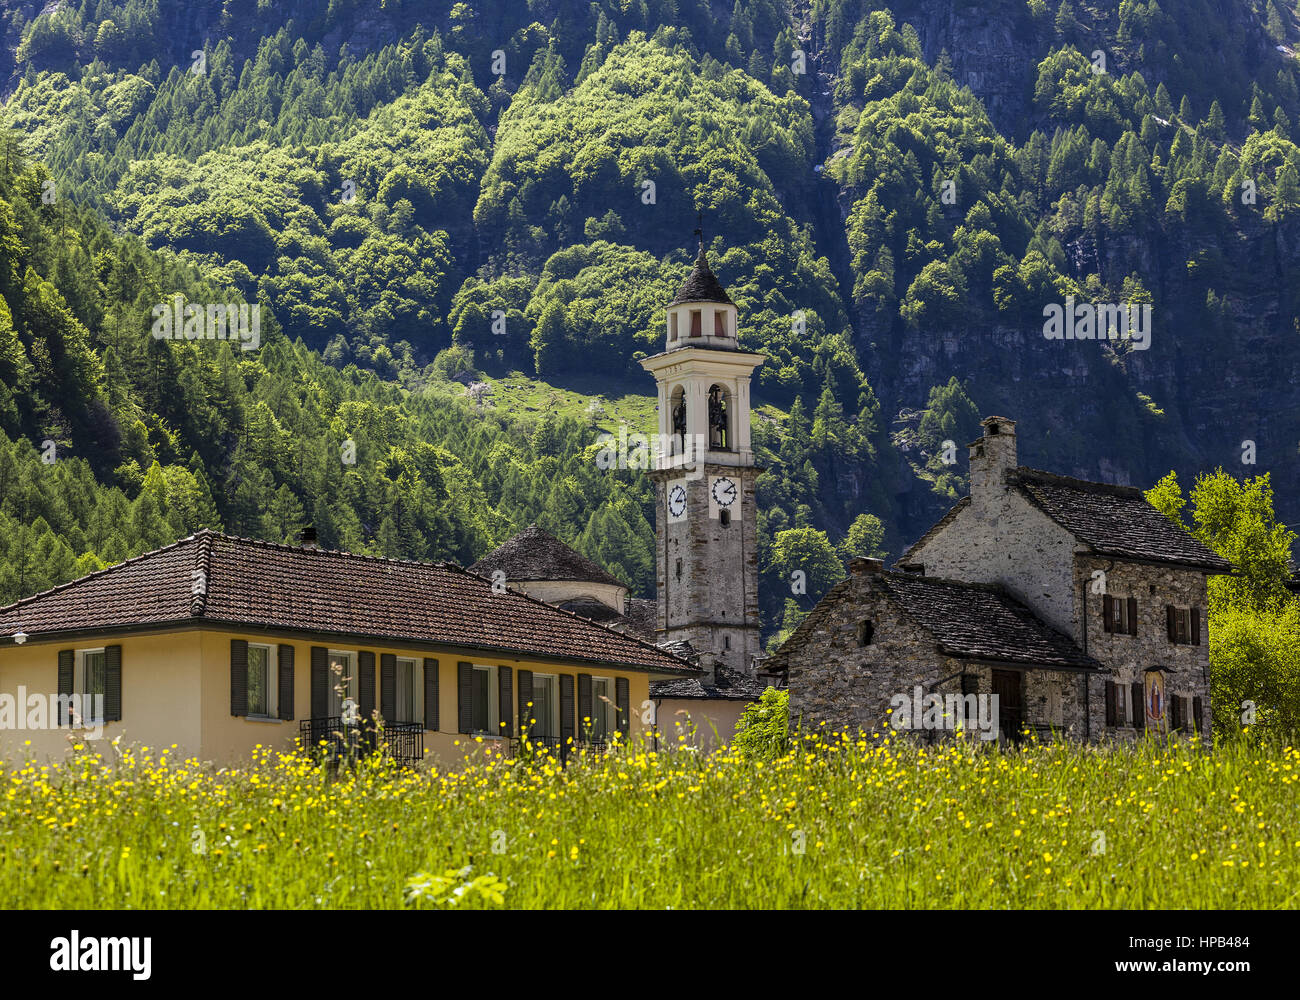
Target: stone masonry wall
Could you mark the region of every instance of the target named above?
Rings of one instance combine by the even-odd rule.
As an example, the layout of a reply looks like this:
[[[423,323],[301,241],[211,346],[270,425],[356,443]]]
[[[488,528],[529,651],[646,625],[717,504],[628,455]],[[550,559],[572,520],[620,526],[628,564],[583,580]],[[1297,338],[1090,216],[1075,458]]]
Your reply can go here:
[[[1134,739],[1138,731],[1132,726],[1131,684],[1143,680],[1146,669],[1157,667],[1164,669],[1166,696],[1202,697],[1205,728],[1208,732],[1212,719],[1209,684],[1207,580],[1203,572],[1184,568],[1147,565],[1092,556],[1081,557],[1076,561],[1074,590],[1079,617],[1086,626],[1085,651],[1110,669],[1109,675],[1093,677],[1088,687],[1092,738]],[[1105,633],[1100,594],[1093,594],[1093,571],[1104,570],[1106,591],[1110,596],[1137,599],[1137,635]],[[1167,638],[1166,606],[1200,608],[1200,645],[1174,644]],[[1105,681],[1114,680],[1121,684],[1120,707],[1123,724],[1109,731],[1105,725]]]

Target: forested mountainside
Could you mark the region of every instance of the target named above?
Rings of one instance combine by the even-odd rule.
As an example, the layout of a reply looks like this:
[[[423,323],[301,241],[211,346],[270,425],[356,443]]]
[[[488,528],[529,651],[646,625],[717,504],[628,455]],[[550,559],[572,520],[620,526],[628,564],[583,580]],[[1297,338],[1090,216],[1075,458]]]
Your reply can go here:
[[[0,431],[0,601],[208,525],[281,540],[313,521],[325,543],[361,551],[466,562],[536,520],[648,594],[653,589],[652,495],[637,471],[601,470],[592,458],[601,431],[617,431],[615,396],[652,392],[636,360],[660,348],[662,309],[687,271],[701,214],[713,267],[742,311],[741,346],[769,354],[756,385],[764,613],[769,628],[780,624],[790,569],[809,573],[805,609],[840,574],[847,553],[902,549],[964,489],[963,462],[945,464],[943,441],[969,442],[982,412],[1018,419],[1022,462],[1060,472],[1148,486],[1170,470],[1271,474],[1283,520],[1300,514],[1300,315],[1292,288],[1300,260],[1300,81],[1291,44],[1300,38],[1294,4],[1272,0],[1092,3],[816,0],[618,0],[428,4],[344,0],[33,3],[0,0],[6,140],[0,187]],[[178,293],[191,303],[261,303],[261,347],[152,339],[153,308]],[[1069,302],[1151,304],[1150,342],[1045,339],[1044,306]],[[547,403],[547,386],[600,397],[569,412]],[[541,389],[532,409],[500,405],[523,382]]]

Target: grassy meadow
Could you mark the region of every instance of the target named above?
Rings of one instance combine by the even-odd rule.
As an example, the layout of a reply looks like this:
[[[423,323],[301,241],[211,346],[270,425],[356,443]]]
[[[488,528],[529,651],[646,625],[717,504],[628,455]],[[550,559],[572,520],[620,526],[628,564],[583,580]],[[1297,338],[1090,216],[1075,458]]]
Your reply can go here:
[[[1208,753],[1194,742],[1148,743],[1133,751],[1042,744],[1011,751],[957,744],[926,749],[839,737],[802,737],[793,751],[775,761],[626,747],[605,756],[583,755],[561,768],[544,756],[521,762],[487,756],[461,772],[401,771],[377,761],[334,776],[303,757],[264,750],[246,767],[225,770],[145,748],[78,749],[60,764],[0,763],[0,897],[11,907],[141,908],[946,907],[1291,908],[1300,903],[1300,831],[1295,824],[1300,752],[1237,741]]]

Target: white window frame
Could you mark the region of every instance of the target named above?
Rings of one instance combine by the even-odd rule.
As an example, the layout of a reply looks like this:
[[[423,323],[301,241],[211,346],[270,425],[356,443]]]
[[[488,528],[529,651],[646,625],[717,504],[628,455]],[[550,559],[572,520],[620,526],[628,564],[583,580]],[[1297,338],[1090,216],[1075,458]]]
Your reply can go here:
[[[424,724],[423,689],[423,664],[419,658],[397,656],[395,660],[395,680],[394,707],[395,715],[394,722]],[[405,717],[402,708],[402,676],[404,664],[409,664],[411,682],[410,695],[410,706],[409,717]]]
[[[616,727],[616,711],[614,703],[616,698],[616,683],[614,677],[602,676],[592,676],[592,699],[590,733],[589,738],[595,742],[609,742]],[[606,689],[604,693],[606,700],[602,700],[601,694],[597,691],[598,684],[604,685]],[[604,732],[597,732],[596,725],[599,720]]]
[[[557,674],[549,674],[533,673],[533,692],[531,696],[533,707],[529,717],[537,720],[531,732],[535,737],[558,740],[560,736],[559,715],[559,679]],[[540,683],[550,688],[550,702],[551,708],[548,718],[543,725],[543,720],[538,717],[537,712],[538,705],[536,691]],[[548,732],[542,733],[537,730],[543,726]]]
[[[266,666],[267,710],[263,712],[254,711],[250,700],[247,717],[255,719],[269,719],[278,721],[278,664],[273,656],[274,647],[268,644],[258,643],[249,643],[247,647],[250,653],[255,649],[266,650]],[[251,680],[252,662],[250,655],[247,665],[249,673],[246,690],[252,692]]]
[[[355,704],[358,700],[358,657],[356,651],[329,649],[327,653],[327,688],[328,704],[327,717],[342,717],[342,702],[348,698],[352,699]],[[346,691],[342,696],[335,691],[339,681],[332,668],[335,660],[343,660],[346,664],[343,673],[343,679],[346,685]]]
[[[76,711],[82,711],[82,726],[103,724],[107,693],[107,667],[106,646],[76,650],[76,658],[72,693],[77,696]],[[86,676],[86,657],[91,654],[103,655],[104,688],[98,714],[92,697],[94,692],[89,691]]]
[[[486,729],[474,730],[472,734],[498,737],[502,736],[500,724],[499,697],[499,685],[496,665],[472,664],[472,669],[476,679],[479,671],[487,675],[487,696]],[[470,694],[473,699],[473,687]]]

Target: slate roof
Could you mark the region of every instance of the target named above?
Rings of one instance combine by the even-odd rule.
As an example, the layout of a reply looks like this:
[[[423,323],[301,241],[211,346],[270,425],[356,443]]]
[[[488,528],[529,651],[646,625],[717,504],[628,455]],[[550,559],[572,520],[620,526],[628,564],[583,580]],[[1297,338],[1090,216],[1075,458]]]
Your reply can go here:
[[[1098,483],[1066,477],[1020,466],[1011,475],[1021,493],[1051,518],[1098,553],[1120,557],[1189,565],[1224,573],[1232,569],[1231,563],[1208,548],[1150,504],[1139,488]]]
[[[504,571],[507,582],[518,581],[560,580],[600,583],[626,588],[624,584],[591,560],[580,554],[550,533],[535,525],[531,525],[508,540],[496,549],[469,567],[470,572],[489,578],[495,570]]]
[[[652,645],[514,591],[494,594],[490,581],[453,564],[413,562],[277,544],[205,531],[0,609],[0,636],[9,636],[21,629],[36,639],[45,634],[90,633],[166,625],[258,628],[346,636],[373,641],[407,641],[620,666],[659,673],[689,676],[698,668]],[[192,595],[192,573],[202,569],[207,593]]]
[[[690,274],[669,307],[691,302],[704,302],[734,304],[709,266],[702,242],[697,257]]]
[[[657,629],[657,601],[653,599],[629,598],[625,603],[626,612],[625,619],[628,625],[628,631],[641,638],[652,641]]]
[[[888,599],[913,622],[934,637],[942,653],[956,658],[1015,663],[1058,669],[1101,669],[1101,664],[1081,651],[1071,638],[1038,619],[1031,610],[996,585],[968,583],[899,572],[881,572],[868,577],[868,586]],[[768,670],[788,670],[790,657],[802,651],[809,643],[817,627],[830,612],[853,597],[854,576],[835,585],[765,665]]]
[[[698,677],[675,678],[670,680],[652,681],[650,685],[650,697],[654,699],[703,699],[752,701],[760,697],[767,684],[744,676],[726,667],[718,667],[716,673],[716,683],[710,684]]]
[[[1026,499],[1096,553],[1130,559],[1185,565],[1221,573],[1231,572],[1232,565],[1168,519],[1146,500],[1142,490],[1133,487],[1091,482],[1024,467],[1008,472],[1008,485],[1019,491]],[[903,554],[895,565],[906,566],[925,544],[952,522],[971,500],[965,496]]]

